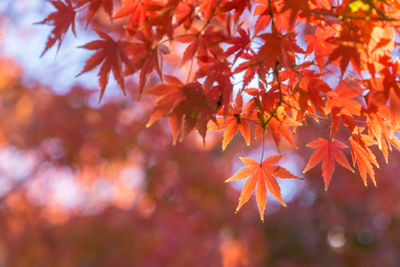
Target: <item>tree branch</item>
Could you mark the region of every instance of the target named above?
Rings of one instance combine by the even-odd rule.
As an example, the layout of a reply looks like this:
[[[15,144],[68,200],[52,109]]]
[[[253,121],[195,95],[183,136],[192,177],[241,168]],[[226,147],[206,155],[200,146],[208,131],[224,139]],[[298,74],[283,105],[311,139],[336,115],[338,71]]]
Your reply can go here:
[[[357,16],[345,15],[333,13],[317,10],[310,10],[311,13],[319,15],[326,16],[335,17],[341,20],[346,19],[372,21],[398,21],[398,19],[391,18],[384,15],[384,17],[365,17]]]

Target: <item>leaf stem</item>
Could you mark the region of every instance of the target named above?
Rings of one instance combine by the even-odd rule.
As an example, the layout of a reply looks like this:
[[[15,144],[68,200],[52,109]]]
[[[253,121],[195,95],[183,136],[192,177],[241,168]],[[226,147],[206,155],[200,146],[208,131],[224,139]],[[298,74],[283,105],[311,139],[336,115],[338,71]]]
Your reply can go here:
[[[271,22],[272,30],[273,32],[277,32],[276,26],[275,23],[273,11],[272,4],[271,0],[268,0],[269,12],[271,18]]]
[[[265,141],[265,128],[263,129],[262,140],[262,149],[261,154],[260,165],[262,164],[264,155]]]
[[[194,61],[192,57],[189,70],[186,81],[186,85],[188,83],[192,72],[193,62]]]
[[[278,85],[279,95],[279,101],[277,105],[274,109],[270,114],[270,116],[265,122],[263,125],[264,125],[264,131],[265,129],[265,128],[270,121],[275,115],[278,109],[284,101],[283,102],[283,97],[281,87],[281,81],[280,81],[278,68],[279,66],[279,61],[276,61],[276,64],[274,70],[275,77],[277,81]]]
[[[283,102],[283,97],[281,87],[281,82],[279,76],[279,71],[278,69],[279,65],[279,61],[277,60],[275,65],[274,72],[276,80],[277,80],[279,93],[279,101],[277,105],[271,113],[269,118],[267,120],[263,125],[263,130],[262,143],[263,141],[262,148],[262,152],[260,164],[262,163],[264,154],[265,136],[265,129],[268,124],[275,115],[278,109],[281,105]]]

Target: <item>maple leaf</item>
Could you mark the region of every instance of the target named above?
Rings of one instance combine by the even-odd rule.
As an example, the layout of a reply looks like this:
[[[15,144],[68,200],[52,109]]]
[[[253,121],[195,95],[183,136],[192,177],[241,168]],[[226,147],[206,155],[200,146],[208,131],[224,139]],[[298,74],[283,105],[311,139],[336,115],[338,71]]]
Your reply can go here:
[[[353,98],[359,97],[365,90],[361,88],[356,86],[355,87],[353,82],[352,84],[347,78],[337,86],[334,91],[330,91],[326,94],[328,98],[326,102],[325,111],[326,115],[327,114],[331,113],[332,121],[332,133],[334,137],[340,125],[340,118],[341,118],[346,127],[352,132],[356,124],[353,115],[360,116],[362,105],[357,101]]]
[[[258,16],[257,20],[254,27],[254,34],[256,35],[260,32],[264,30],[270,23],[271,19],[268,2],[263,0],[256,0],[254,1],[258,4],[255,7],[254,11],[253,16]]]
[[[221,1],[219,0],[203,0],[199,6],[199,11],[203,13],[204,19],[206,21],[212,18],[213,14],[214,16],[215,14],[219,4],[217,3]]]
[[[361,96],[365,89],[359,87],[352,83],[346,78],[344,81],[340,82],[338,86],[332,91],[327,92],[328,99],[327,100],[325,109],[327,114],[329,114],[330,110],[335,107],[342,108],[348,110],[352,114],[359,116],[361,111],[362,105],[357,101],[354,98]]]
[[[357,165],[361,176],[365,186],[367,186],[367,173],[374,184],[376,186],[375,174],[372,165],[374,165],[379,169],[379,165],[377,161],[375,156],[368,147],[369,146],[376,143],[368,136],[363,134],[358,135],[353,135],[349,140],[351,148],[351,153],[353,162],[353,166]]]
[[[89,4],[88,9],[87,20],[86,27],[88,27],[89,23],[90,23],[94,16],[100,8],[102,6],[103,8],[110,17],[112,17],[113,7],[113,0],[79,0],[77,6],[80,7],[86,4]]]
[[[371,110],[366,110],[369,136],[375,137],[378,147],[382,152],[384,156],[386,163],[388,163],[388,152],[392,150],[392,145],[396,147],[396,148],[400,150],[400,145],[399,147],[400,142],[395,135],[394,130],[389,120],[384,120],[378,113]]]
[[[283,137],[293,146],[298,149],[297,145],[295,144],[294,139],[293,132],[289,128],[289,126],[296,127],[303,124],[293,119],[288,116],[287,112],[283,106],[279,106],[270,113],[258,113],[258,119],[260,123],[257,125],[256,138],[264,136],[265,128],[267,126],[271,133],[271,135],[278,151],[280,152],[281,137]],[[265,104],[269,101],[273,101],[274,97],[272,90],[263,95],[263,109],[266,110],[268,106],[274,106],[271,104]],[[277,97],[279,97],[279,93],[277,93]]]
[[[325,186],[325,190],[327,190],[333,174],[335,169],[335,160],[341,165],[351,171],[354,172],[344,154],[340,149],[348,148],[347,146],[341,142],[336,140],[328,140],[320,138],[306,145],[312,148],[318,148],[311,156],[303,172],[304,173],[314,167],[322,161],[322,174],[324,181]]]
[[[231,105],[226,119],[223,117],[218,117],[216,122],[211,121],[207,127],[207,131],[219,130],[224,129],[223,139],[222,150],[226,150],[225,149],[235,135],[239,131],[245,140],[247,145],[250,146],[250,128],[248,123],[252,120],[251,116],[251,112],[249,109],[250,105],[246,105],[246,106],[242,111],[243,104],[243,100],[242,95],[238,94],[235,100],[235,105]]]
[[[275,69],[278,65],[289,68],[293,67],[295,64],[295,53],[300,53],[304,51],[296,44],[295,39],[294,40],[295,35],[291,33],[283,35],[275,32],[271,33],[266,33],[256,36],[265,42],[259,49],[256,54],[253,50],[249,50],[249,53],[245,53],[240,57],[248,60],[236,67],[234,73],[239,73],[245,71],[243,82],[243,87],[246,87],[249,82],[254,78],[255,74],[259,75],[260,80],[267,84],[265,77],[271,69]]]
[[[185,28],[188,29],[192,25],[194,16],[195,6],[195,1],[193,0],[186,0],[182,1],[179,1],[179,3],[175,10],[175,15],[177,22],[178,26],[179,25],[183,23]]]
[[[306,50],[306,54],[310,54],[314,52],[316,64],[321,72],[322,72],[326,60],[332,52],[334,48],[334,46],[325,40],[333,36],[336,30],[332,27],[326,27],[324,28],[317,28],[313,34],[307,35],[303,39],[308,42],[307,48]]]
[[[252,5],[251,1],[245,0],[247,1],[239,0],[233,0],[226,2],[221,9],[225,12],[230,12],[233,10],[235,10],[233,17],[238,18],[242,15],[246,8],[250,11],[252,7]]]
[[[233,86],[231,81],[229,78],[231,75],[231,69],[228,62],[225,60],[220,60],[216,59],[211,61],[207,64],[200,64],[201,66],[196,72],[195,79],[200,79],[205,78],[203,85],[205,90],[217,100],[216,103],[217,104],[216,111],[220,106],[223,110],[223,114],[225,118],[228,114],[232,96]]]
[[[391,53],[395,48],[395,32],[391,24],[389,24],[383,27],[377,26],[372,29],[368,46],[368,56],[363,56],[363,61],[366,61],[370,72],[371,76],[374,77],[375,75],[375,71],[381,72],[387,70],[392,64],[389,62],[384,62],[387,60],[381,60],[386,58],[391,59],[393,58],[386,56],[391,54]]]
[[[297,93],[299,96],[299,100],[298,100],[301,112],[305,112],[307,109],[309,113],[315,114],[315,110],[319,111],[320,113],[324,114],[324,106],[325,104],[323,99],[323,95],[332,90],[327,83],[322,79],[320,75],[315,73],[314,71],[308,70],[303,70],[301,74],[300,80],[298,84]]]
[[[298,148],[294,141],[293,134],[289,129],[287,126],[301,126],[302,124],[289,118],[287,118],[280,120],[275,118],[271,118],[267,125],[271,132],[273,139],[278,150],[279,152],[280,150],[280,146],[279,148],[281,138],[280,137],[282,136],[292,145],[297,149]]]
[[[333,62],[335,62],[340,58],[339,66],[340,66],[341,73],[343,76],[350,62],[352,63],[352,67],[361,78],[361,62],[360,51],[358,51],[363,49],[363,44],[352,36],[351,32],[347,29],[343,29],[339,38],[331,38],[332,42],[337,45],[330,55],[326,64]]]
[[[242,58],[244,59],[248,59],[248,61],[246,61],[240,64],[236,68],[234,72],[235,74],[238,73],[245,71],[243,78],[243,88],[245,88],[254,78],[256,74],[258,75],[260,79],[264,82],[266,82],[265,78],[264,78],[269,69],[265,67],[262,63],[262,61],[257,58],[256,59],[255,52],[251,50],[250,49],[249,53],[242,54]]]
[[[134,39],[128,44],[124,50],[129,57],[134,67],[126,70],[125,75],[129,75],[134,73],[140,70],[139,78],[138,99],[140,99],[148,77],[150,73],[155,69],[160,78],[162,81],[162,72],[163,59],[162,55],[168,54],[171,52],[168,47],[158,42],[159,41],[152,33],[148,38],[142,31],[138,31],[136,34]]]
[[[127,45],[129,42],[119,41],[114,41],[112,37],[103,32],[99,30],[96,30],[97,35],[103,39],[90,42],[80,47],[90,50],[99,50],[87,60],[83,70],[76,76],[82,75],[82,74],[92,70],[97,66],[101,65],[98,75],[99,77],[99,83],[101,91],[99,101],[101,101],[105,91],[108,81],[109,77],[109,73],[112,71],[115,79],[125,95],[124,77],[122,67],[122,63],[123,63],[134,71],[135,68],[125,53],[123,47]]]
[[[59,0],[55,1],[51,1],[51,4],[58,10],[48,15],[43,21],[34,24],[48,24],[54,27],[48,37],[45,48],[41,55],[42,57],[58,40],[58,50],[62,43],[62,39],[67,32],[70,27],[74,35],[76,36],[75,21],[75,17],[76,13],[74,8],[72,5],[71,0]]]
[[[280,187],[275,177],[282,178],[288,178],[303,179],[292,174],[287,170],[279,166],[275,165],[282,159],[283,155],[276,155],[266,158],[261,164],[253,159],[245,157],[240,157],[240,159],[246,167],[240,170],[224,182],[229,182],[237,180],[243,180],[250,176],[250,177],[246,182],[239,198],[239,203],[236,209],[237,213],[243,205],[249,200],[256,187],[256,198],[261,220],[264,221],[264,213],[267,200],[267,188],[274,197],[286,208],[286,204],[282,199]]]
[[[215,116],[213,113],[212,104],[205,94],[203,88],[199,82],[192,82],[184,85],[179,79],[173,76],[164,75],[165,80],[169,83],[165,83],[157,85],[148,90],[147,93],[160,97],[156,104],[153,113],[146,126],[149,127],[157,120],[164,116],[170,117],[169,123],[173,134],[173,143],[174,145],[178,139],[180,135],[180,141],[196,127],[204,142],[207,129],[207,125],[210,119],[215,121]]]
[[[123,6],[118,10],[114,16],[114,19],[124,18],[125,17],[129,17],[129,23],[128,21],[127,27],[132,31],[140,28],[143,27],[146,21],[146,17],[145,15],[146,9],[143,2],[141,1],[135,1],[131,0],[133,1],[125,1],[123,2]]]
[[[382,106],[386,106],[389,101],[390,115],[391,119],[395,121],[400,121],[400,85],[398,79],[398,75],[400,67],[398,61],[394,62],[392,60],[390,57],[386,57],[379,60],[387,67],[379,74],[384,77],[374,77],[365,83],[368,89],[373,89],[374,93],[371,98],[381,98],[376,94],[383,95],[384,99],[378,105]],[[371,102],[377,101],[374,99],[370,99]]]
[[[266,42],[259,50],[257,55],[266,67],[267,69],[274,68],[277,61],[283,66],[288,68],[292,66],[296,65],[295,57],[295,53],[302,53],[304,52],[297,44],[295,40],[295,34],[291,33],[283,34],[285,35],[275,32],[271,33],[266,33],[256,36]]]
[[[116,13],[113,18],[118,19],[122,18],[129,17],[129,20],[126,26],[126,28],[131,35],[134,35],[137,31],[141,31],[147,36],[151,35],[151,28],[148,24],[149,20],[157,15],[156,11],[162,9],[162,4],[158,1],[147,0],[149,1],[125,0],[127,1],[123,1],[123,5]]]
[[[328,60],[327,64],[339,58],[341,58],[340,63],[340,67],[342,75],[344,74],[350,62],[351,62],[354,69],[359,73],[360,73],[360,56],[358,51],[356,47],[351,46],[347,45],[339,45],[331,54],[328,59]]]
[[[277,18],[277,26],[278,28],[287,30],[290,28],[294,27],[294,23],[296,19],[296,18],[300,13],[304,16],[306,16],[310,15],[310,10],[308,2],[308,0],[285,0],[283,8],[279,11],[279,15]]]
[[[199,34],[199,30],[193,27],[190,34],[183,35],[176,39],[178,42],[185,43],[189,43],[185,50],[183,54],[182,60],[182,64],[192,59],[196,56],[198,60],[203,63],[207,63],[211,60],[217,58],[225,58],[224,53],[222,49],[218,44],[225,39],[225,32],[220,30],[216,32],[212,27],[208,27],[203,34]]]
[[[233,45],[225,52],[226,56],[229,56],[235,53],[236,53],[233,63],[235,63],[237,59],[241,56],[244,51],[248,49],[252,49],[250,47],[251,40],[249,36],[249,33],[244,30],[241,28],[239,28],[238,32],[240,36],[239,37],[235,37],[231,39],[228,43]]]

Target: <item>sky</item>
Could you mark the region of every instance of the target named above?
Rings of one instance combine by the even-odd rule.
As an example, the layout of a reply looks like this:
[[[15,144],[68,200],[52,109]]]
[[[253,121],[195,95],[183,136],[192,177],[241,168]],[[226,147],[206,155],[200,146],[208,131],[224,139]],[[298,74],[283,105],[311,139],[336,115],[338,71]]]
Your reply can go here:
[[[39,80],[42,84],[50,86],[57,93],[62,94],[67,92],[74,85],[81,84],[89,88],[98,88],[96,72],[91,72],[81,76],[75,77],[83,68],[86,61],[90,56],[90,51],[78,48],[79,46],[99,38],[93,33],[85,30],[77,26],[77,39],[69,30],[59,52],[55,44],[42,58],[40,56],[44,48],[45,42],[52,28],[48,25],[34,24],[43,20],[47,15],[55,10],[49,2],[41,0],[0,0],[0,11],[6,15],[3,22],[4,24],[3,40],[0,44],[0,54],[4,54],[12,57],[18,61],[24,68],[25,72],[25,81],[28,85],[32,80]],[[122,95],[121,90],[107,90],[105,97],[105,102],[108,96]],[[115,81],[111,77],[109,87],[113,88],[117,87]],[[92,104],[96,105],[98,99]]]

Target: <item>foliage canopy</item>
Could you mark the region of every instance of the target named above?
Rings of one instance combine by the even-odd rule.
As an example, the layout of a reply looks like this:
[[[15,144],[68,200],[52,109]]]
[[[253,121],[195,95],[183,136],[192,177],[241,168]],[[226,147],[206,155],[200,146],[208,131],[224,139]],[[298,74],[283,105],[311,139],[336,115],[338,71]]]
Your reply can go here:
[[[223,130],[222,150],[226,148],[238,130],[249,146],[252,138],[260,140],[264,146],[266,138],[272,138],[280,155],[283,139],[297,149],[297,130],[311,124],[319,124],[318,138],[309,141],[308,147],[314,150],[308,161],[304,173],[320,163],[326,190],[334,174],[336,163],[360,176],[365,186],[369,178],[376,185],[374,168],[380,168],[375,155],[379,149],[388,163],[391,148],[400,149],[400,142],[396,136],[400,129],[399,44],[397,40],[400,27],[400,3],[394,0],[182,0],[157,1],[153,0],[52,0],[55,11],[39,22],[53,27],[46,43],[44,53],[58,42],[58,48],[69,31],[76,33],[75,26],[77,18],[82,17],[87,28],[95,30],[100,39],[81,45],[92,53],[80,75],[99,67],[100,101],[104,95],[111,72],[125,94],[125,78],[137,76],[137,90],[129,90],[139,98],[144,94],[155,95],[156,103],[147,126],[164,117],[168,117],[174,143],[181,141],[195,129],[205,139],[208,131]],[[255,189],[259,211],[262,219],[266,202],[267,189],[284,205],[279,186],[274,177],[285,178],[300,178],[276,165],[283,155],[272,156],[264,160],[262,149],[260,162],[247,158],[241,158],[246,167],[227,180],[248,179],[239,200],[239,208],[247,201]],[[100,29],[96,27],[96,15],[104,11],[110,18],[109,25]],[[350,151],[353,168],[344,153]],[[174,69],[182,71],[171,74]]]

